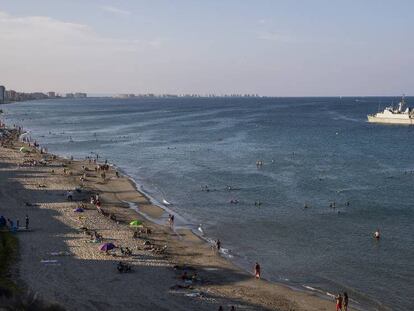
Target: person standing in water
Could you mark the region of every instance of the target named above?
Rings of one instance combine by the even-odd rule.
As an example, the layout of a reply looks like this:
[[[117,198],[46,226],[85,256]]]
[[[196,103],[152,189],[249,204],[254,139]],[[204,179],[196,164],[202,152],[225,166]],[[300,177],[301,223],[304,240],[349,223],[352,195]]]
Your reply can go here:
[[[344,292],[343,295],[343,311],[348,311],[348,305],[349,301],[348,300],[348,296],[347,292]]]
[[[341,295],[342,294],[339,294],[335,297],[336,301],[336,311],[337,311],[341,310],[342,311],[342,307],[343,299]]]
[[[260,279],[261,275],[261,268],[258,262],[256,262],[254,269],[254,274],[256,278],[256,279]]]

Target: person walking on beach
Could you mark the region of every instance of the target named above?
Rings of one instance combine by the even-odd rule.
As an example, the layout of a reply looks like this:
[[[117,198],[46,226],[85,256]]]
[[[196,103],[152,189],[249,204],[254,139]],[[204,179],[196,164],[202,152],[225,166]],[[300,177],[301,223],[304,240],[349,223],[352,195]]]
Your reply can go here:
[[[341,310],[342,311],[342,307],[343,299],[341,295],[342,294],[339,294],[335,297],[336,301],[336,311],[337,311]]]
[[[216,242],[216,247],[217,251],[220,251],[221,247],[221,242],[218,238]]]
[[[348,296],[347,292],[344,292],[343,295],[344,296],[343,299],[343,311],[347,311],[348,309]]]
[[[73,201],[73,192],[72,191],[68,191],[67,194],[67,200],[69,201]]]
[[[260,279],[261,275],[261,268],[258,262],[256,262],[254,269],[254,274],[256,278],[256,279]]]
[[[169,215],[168,221],[171,228],[172,226],[173,228],[174,222],[174,215],[170,214]]]

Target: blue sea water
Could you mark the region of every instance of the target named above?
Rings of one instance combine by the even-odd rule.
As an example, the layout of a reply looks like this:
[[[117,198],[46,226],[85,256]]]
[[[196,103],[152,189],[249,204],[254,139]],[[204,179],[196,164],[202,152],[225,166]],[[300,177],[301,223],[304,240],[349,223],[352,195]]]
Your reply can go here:
[[[414,305],[414,127],[368,124],[366,115],[398,98],[301,98],[143,99],[125,100],[97,98],[27,102],[3,106],[7,124],[18,124],[31,131],[31,136],[54,153],[81,158],[95,153],[115,164],[132,177],[154,198],[160,202],[164,199],[174,204],[168,207],[183,217],[194,229],[201,223],[206,236],[219,238],[238,264],[250,269],[256,260],[261,263],[264,277],[300,288],[311,288],[330,293],[347,291],[351,299],[370,309],[410,310]],[[379,227],[383,238],[376,242],[371,235]],[[257,168],[256,160],[263,160],[264,166]],[[331,202],[336,202],[336,209],[328,208]],[[211,191],[201,191],[206,184]],[[239,204],[231,204],[229,200],[238,200]],[[227,185],[237,189],[228,192]],[[414,97],[407,100],[414,105]],[[263,203],[259,206],[255,205],[256,200]]]

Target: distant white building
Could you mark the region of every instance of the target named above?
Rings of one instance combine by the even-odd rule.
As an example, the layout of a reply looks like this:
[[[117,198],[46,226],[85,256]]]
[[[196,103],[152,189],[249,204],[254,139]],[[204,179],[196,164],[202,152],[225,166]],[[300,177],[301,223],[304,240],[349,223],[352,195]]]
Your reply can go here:
[[[6,90],[4,86],[2,85],[0,85],[0,104],[3,104],[5,102],[6,98]]]

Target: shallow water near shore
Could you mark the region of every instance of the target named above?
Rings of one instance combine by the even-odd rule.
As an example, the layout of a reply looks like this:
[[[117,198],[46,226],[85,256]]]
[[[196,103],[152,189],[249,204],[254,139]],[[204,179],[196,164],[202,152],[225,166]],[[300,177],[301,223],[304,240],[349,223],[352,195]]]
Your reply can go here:
[[[182,216],[181,225],[197,228],[200,223],[206,236],[219,239],[234,257],[235,262],[247,268],[257,261],[261,263],[265,278],[290,284],[302,289],[319,289],[321,293],[347,291],[351,298],[374,309],[389,307],[393,310],[408,310],[414,303],[411,295],[414,291],[414,148],[413,143],[414,127],[374,125],[366,122],[366,114],[377,111],[379,102],[384,107],[397,98],[359,98],[195,99],[144,99],[129,100],[92,99],[52,100],[21,103],[4,106],[5,119],[8,124],[18,124],[29,130],[31,136],[53,153],[80,158],[97,154],[114,163],[141,185],[149,195],[159,202],[169,201],[168,208]],[[381,241],[372,240],[372,233],[379,227],[382,233]],[[263,166],[257,167],[256,160],[263,160]],[[414,106],[414,98],[407,98],[408,103]],[[333,201],[336,208],[328,208]]]

